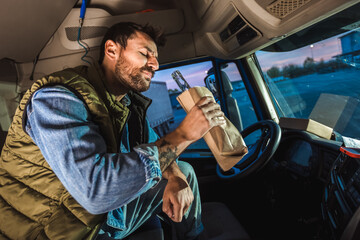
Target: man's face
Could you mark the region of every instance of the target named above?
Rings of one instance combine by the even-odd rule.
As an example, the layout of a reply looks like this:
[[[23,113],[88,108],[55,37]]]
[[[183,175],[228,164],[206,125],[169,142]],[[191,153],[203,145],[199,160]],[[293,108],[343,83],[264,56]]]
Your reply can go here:
[[[126,48],[121,48],[120,54],[115,67],[115,76],[118,81],[125,87],[129,90],[141,92],[145,91],[149,89],[151,80],[154,75],[155,71],[159,68],[159,64],[157,58],[158,54],[156,45],[153,41],[147,34],[141,32],[137,32],[129,38],[127,44]]]

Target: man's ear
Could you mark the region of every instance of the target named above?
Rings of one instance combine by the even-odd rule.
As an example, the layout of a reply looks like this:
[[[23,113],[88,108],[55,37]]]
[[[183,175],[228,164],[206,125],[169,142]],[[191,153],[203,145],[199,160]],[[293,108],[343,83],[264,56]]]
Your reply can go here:
[[[104,53],[105,57],[109,59],[110,60],[116,60],[117,58],[118,53],[120,49],[119,50],[119,45],[117,45],[114,41],[110,40],[107,40],[105,44]]]

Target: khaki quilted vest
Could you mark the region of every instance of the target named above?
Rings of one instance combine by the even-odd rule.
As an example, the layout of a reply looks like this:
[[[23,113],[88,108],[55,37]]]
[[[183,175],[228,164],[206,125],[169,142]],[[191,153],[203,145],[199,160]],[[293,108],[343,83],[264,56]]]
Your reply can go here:
[[[88,68],[83,66],[73,69],[67,69],[43,78],[35,82],[23,97],[17,109],[4,146],[2,152],[0,160],[0,238],[21,239],[91,239],[96,233],[104,219],[104,215],[91,215],[76,202],[64,187],[45,160],[39,149],[23,129],[23,115],[27,103],[35,91],[45,86],[56,85],[63,85],[78,95],[86,103],[95,123],[97,123],[106,142],[108,152],[118,152],[120,134],[130,110],[116,102],[114,96],[108,93],[104,85],[102,72],[98,66]]]

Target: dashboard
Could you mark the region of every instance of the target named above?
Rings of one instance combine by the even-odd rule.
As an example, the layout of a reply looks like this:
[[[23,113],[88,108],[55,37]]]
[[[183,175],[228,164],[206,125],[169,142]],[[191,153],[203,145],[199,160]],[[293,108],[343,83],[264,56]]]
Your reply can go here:
[[[274,159],[277,164],[277,169],[283,169],[300,182],[313,181],[314,179],[321,183],[317,191],[322,195],[320,203],[323,232],[323,239],[338,240],[351,240],[360,239],[360,149],[343,148],[341,142],[339,142],[321,139],[311,134],[300,131],[284,131],[282,141]],[[318,201],[315,205],[320,206]],[[314,199],[317,199],[314,194]]]
[[[360,215],[360,153],[359,149],[355,149],[340,147],[341,152],[335,162],[331,170],[330,178],[325,188],[324,196],[323,197],[321,207],[323,219],[328,223],[327,228],[329,233],[329,239],[360,239],[360,227],[359,223]]]
[[[314,155],[316,154],[313,150],[309,142],[303,140],[297,139],[293,139],[287,142],[284,154],[283,159],[286,159],[286,164],[285,164],[286,168],[293,172],[305,177],[310,175],[312,167],[313,167],[314,163],[312,160]]]
[[[293,130],[283,130],[282,140],[278,150],[274,158],[281,168],[284,168],[297,176],[304,177],[314,177],[319,178],[322,182],[326,182],[329,177],[330,170],[337,157],[339,154],[339,150],[342,143],[340,142],[332,141],[320,138],[310,133]]]

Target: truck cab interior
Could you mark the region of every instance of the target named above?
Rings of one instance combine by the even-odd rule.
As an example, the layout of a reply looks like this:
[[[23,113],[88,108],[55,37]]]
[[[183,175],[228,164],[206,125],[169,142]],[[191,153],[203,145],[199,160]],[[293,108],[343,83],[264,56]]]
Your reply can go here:
[[[360,0],[110,0],[70,0],[56,1],[36,0],[30,1],[18,0],[14,1],[1,1],[0,16],[0,143],[2,147],[14,113],[21,97],[33,82],[45,75],[70,67],[92,64],[97,61],[102,37],[108,28],[117,22],[131,21],[143,24],[150,24],[163,29],[167,39],[166,45],[159,49],[160,68],[156,73],[150,89],[143,94],[153,99],[153,103],[148,112],[149,123],[161,136],[176,128],[186,114],[176,99],[186,86],[206,86],[212,93],[226,115],[241,133],[250,152],[229,171],[222,171],[204,140],[192,144],[178,159],[191,163],[197,175],[203,207],[203,219],[207,239],[332,239],[351,240],[360,239],[360,23]],[[154,239],[157,235],[152,231],[145,230],[134,234],[128,239]],[[166,223],[161,222],[162,227],[158,239],[172,239],[171,232]],[[173,79],[172,74],[178,70],[184,78],[180,82]]]

